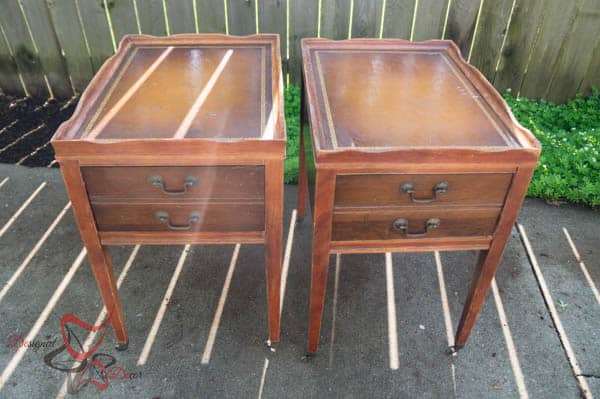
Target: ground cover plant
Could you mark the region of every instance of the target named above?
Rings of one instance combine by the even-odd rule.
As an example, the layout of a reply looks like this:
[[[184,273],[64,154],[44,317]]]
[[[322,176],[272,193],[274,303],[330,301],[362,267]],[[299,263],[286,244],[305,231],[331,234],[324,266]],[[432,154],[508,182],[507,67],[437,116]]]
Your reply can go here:
[[[528,191],[528,196],[542,198],[556,203],[566,201],[594,206],[600,205],[600,91],[594,90],[591,96],[585,98],[580,95],[564,104],[557,105],[543,100],[533,100],[521,97],[516,99],[509,91],[504,96],[516,117],[522,125],[531,130],[541,143],[543,148],[539,163]],[[287,157],[285,163],[285,178],[287,183],[297,183],[298,169],[298,149],[300,94],[299,87],[291,85],[286,88],[285,95],[287,134]]]

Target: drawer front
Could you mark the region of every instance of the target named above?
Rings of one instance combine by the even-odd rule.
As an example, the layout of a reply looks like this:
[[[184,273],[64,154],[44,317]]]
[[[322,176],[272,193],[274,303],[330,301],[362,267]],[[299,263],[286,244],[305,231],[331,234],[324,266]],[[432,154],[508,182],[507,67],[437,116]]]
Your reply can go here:
[[[153,167],[139,166],[141,167],[83,167],[82,172],[87,191],[93,202],[97,197],[108,196],[124,196],[129,195],[162,198],[233,198],[264,199],[264,166],[197,166]]]
[[[421,205],[445,203],[477,204],[490,204],[499,205],[503,203],[512,178],[512,173],[488,173],[476,174],[471,173],[467,174],[380,174],[338,175],[336,181],[335,206],[361,206],[410,204]]]
[[[264,203],[260,202],[250,203],[207,203],[177,204],[131,203],[91,203],[99,231],[172,231],[195,232],[264,231]]]
[[[334,212],[333,221],[332,241],[384,240],[471,237],[487,237],[493,234],[501,208],[467,208],[445,209],[436,208],[421,209],[397,208],[392,210],[360,210],[344,212]]]

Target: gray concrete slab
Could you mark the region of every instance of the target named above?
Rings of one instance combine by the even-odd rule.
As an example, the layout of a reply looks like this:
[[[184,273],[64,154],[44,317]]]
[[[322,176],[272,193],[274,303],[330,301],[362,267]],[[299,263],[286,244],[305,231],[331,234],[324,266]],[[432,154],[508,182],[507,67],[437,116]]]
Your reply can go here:
[[[563,231],[563,227],[568,230],[596,286],[600,286],[600,259],[596,256],[599,252],[600,236],[600,213],[581,207],[569,205],[555,207],[538,200],[528,200],[520,215],[519,222],[524,226],[551,294],[559,312],[559,316],[567,332],[568,337],[584,374],[600,375],[600,305],[593,295],[592,290],[574,255]]]
[[[257,397],[261,391],[264,398],[299,397],[427,397],[496,398],[518,397],[519,393],[494,299],[490,294],[468,344],[455,358],[445,354],[447,339],[435,261],[432,253],[392,255],[398,337],[399,369],[390,370],[385,255],[342,255],[335,313],[335,339],[332,344],[335,259],[332,255],[319,355],[305,362],[308,297],[310,281],[311,216],[293,228],[294,236],[282,315],[282,340],[272,352],[263,343],[267,335],[262,245],[241,245],[209,364],[200,364],[235,245],[192,246],[168,304],[146,364],[137,363],[184,246],[141,246],[120,289],[130,336],[130,348],[123,353],[113,350],[114,336],[110,333],[97,351],[114,356],[116,363],[139,378],[112,382],[104,392],[90,383],[76,395],[83,398]],[[513,235],[499,273],[498,286],[529,397],[579,398],[576,385],[519,239]],[[81,249],[81,242],[70,210],[0,305],[0,337],[15,332],[28,333]],[[0,286],[4,285],[67,199],[57,170],[33,169],[0,165],[0,176],[13,175],[23,183],[21,196],[8,194],[11,210],[18,206],[42,180],[48,181],[48,193],[35,208],[25,211],[13,230],[0,240]],[[49,350],[28,350],[1,392],[0,398],[55,398],[67,374],[48,367],[42,360]],[[89,265],[85,259],[35,339],[60,335],[60,316],[71,311],[89,324],[95,321],[102,306]],[[458,322],[476,257],[473,252],[442,253],[441,257],[454,329]],[[296,186],[287,186],[284,237],[286,239],[295,202]],[[134,247],[111,248],[117,277]],[[532,225],[539,220],[527,217],[530,207],[543,220],[546,210],[528,200],[521,220]],[[0,346],[0,373],[12,359],[15,350]],[[593,392],[598,392],[597,378],[587,378]],[[83,340],[87,334],[79,328],[74,331]],[[70,356],[63,353],[61,359],[70,364]],[[587,238],[574,228],[572,235]],[[590,334],[585,345],[595,345]],[[40,219],[39,227],[27,222]],[[574,279],[576,274],[567,274],[563,278]]]

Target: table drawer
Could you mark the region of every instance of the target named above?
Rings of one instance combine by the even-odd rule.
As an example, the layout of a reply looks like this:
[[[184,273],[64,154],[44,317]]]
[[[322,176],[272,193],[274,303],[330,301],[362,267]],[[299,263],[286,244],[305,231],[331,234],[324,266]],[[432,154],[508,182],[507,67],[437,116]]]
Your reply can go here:
[[[152,166],[140,166],[138,167],[83,167],[82,172],[87,191],[93,201],[95,197],[133,195],[167,198],[239,198],[264,199],[264,166],[176,166],[172,167]]]
[[[200,231],[204,232],[217,231],[264,231],[264,203],[260,202],[236,203],[188,203],[184,204],[172,203],[168,204],[140,203],[91,203],[99,231]]]
[[[378,209],[334,212],[333,221],[332,241],[376,240],[399,239],[420,239],[458,237],[487,237],[493,234],[501,208],[488,207],[490,208],[466,208],[444,209],[437,208],[414,209],[400,208],[384,210]]]
[[[512,178],[512,173],[470,173],[466,174],[372,174],[338,175],[336,179],[335,206],[361,206],[384,205],[416,204],[420,205],[445,203],[482,204],[490,204],[499,205],[503,203]]]

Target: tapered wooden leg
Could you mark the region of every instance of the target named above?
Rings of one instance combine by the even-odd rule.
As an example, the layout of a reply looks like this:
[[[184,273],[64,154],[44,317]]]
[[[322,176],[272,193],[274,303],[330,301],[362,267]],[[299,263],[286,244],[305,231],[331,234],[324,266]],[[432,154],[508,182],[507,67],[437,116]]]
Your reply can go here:
[[[79,228],[98,287],[109,315],[118,344],[118,349],[125,350],[128,344],[128,336],[121,302],[117,287],[108,247],[101,245],[89,200],[81,174],[79,165],[77,161],[61,161],[61,170]]]
[[[298,188],[298,195],[297,214],[299,220],[303,219],[305,215],[308,191],[308,182],[306,161],[303,128],[301,123],[300,129],[299,152],[299,165]]]
[[[530,180],[533,173],[533,167],[520,168],[515,175],[505,202],[504,208],[491,244],[489,250],[481,251],[468,295],[457,331],[455,339],[455,349],[460,349],[465,345],[486,297],[491,282],[494,277],[518,214]]]
[[[327,281],[329,261],[329,252],[331,236],[333,205],[335,182],[335,175],[332,171],[326,170],[318,170],[316,175],[315,190],[315,204],[313,212],[313,234],[311,283],[309,320],[308,353],[317,353],[321,324]]]
[[[283,160],[275,160],[273,161],[267,161],[265,166],[266,182],[266,231],[265,254],[265,262],[267,293],[268,320],[269,326],[269,339],[273,342],[279,342],[280,338],[280,293],[281,281],[283,210]]]

